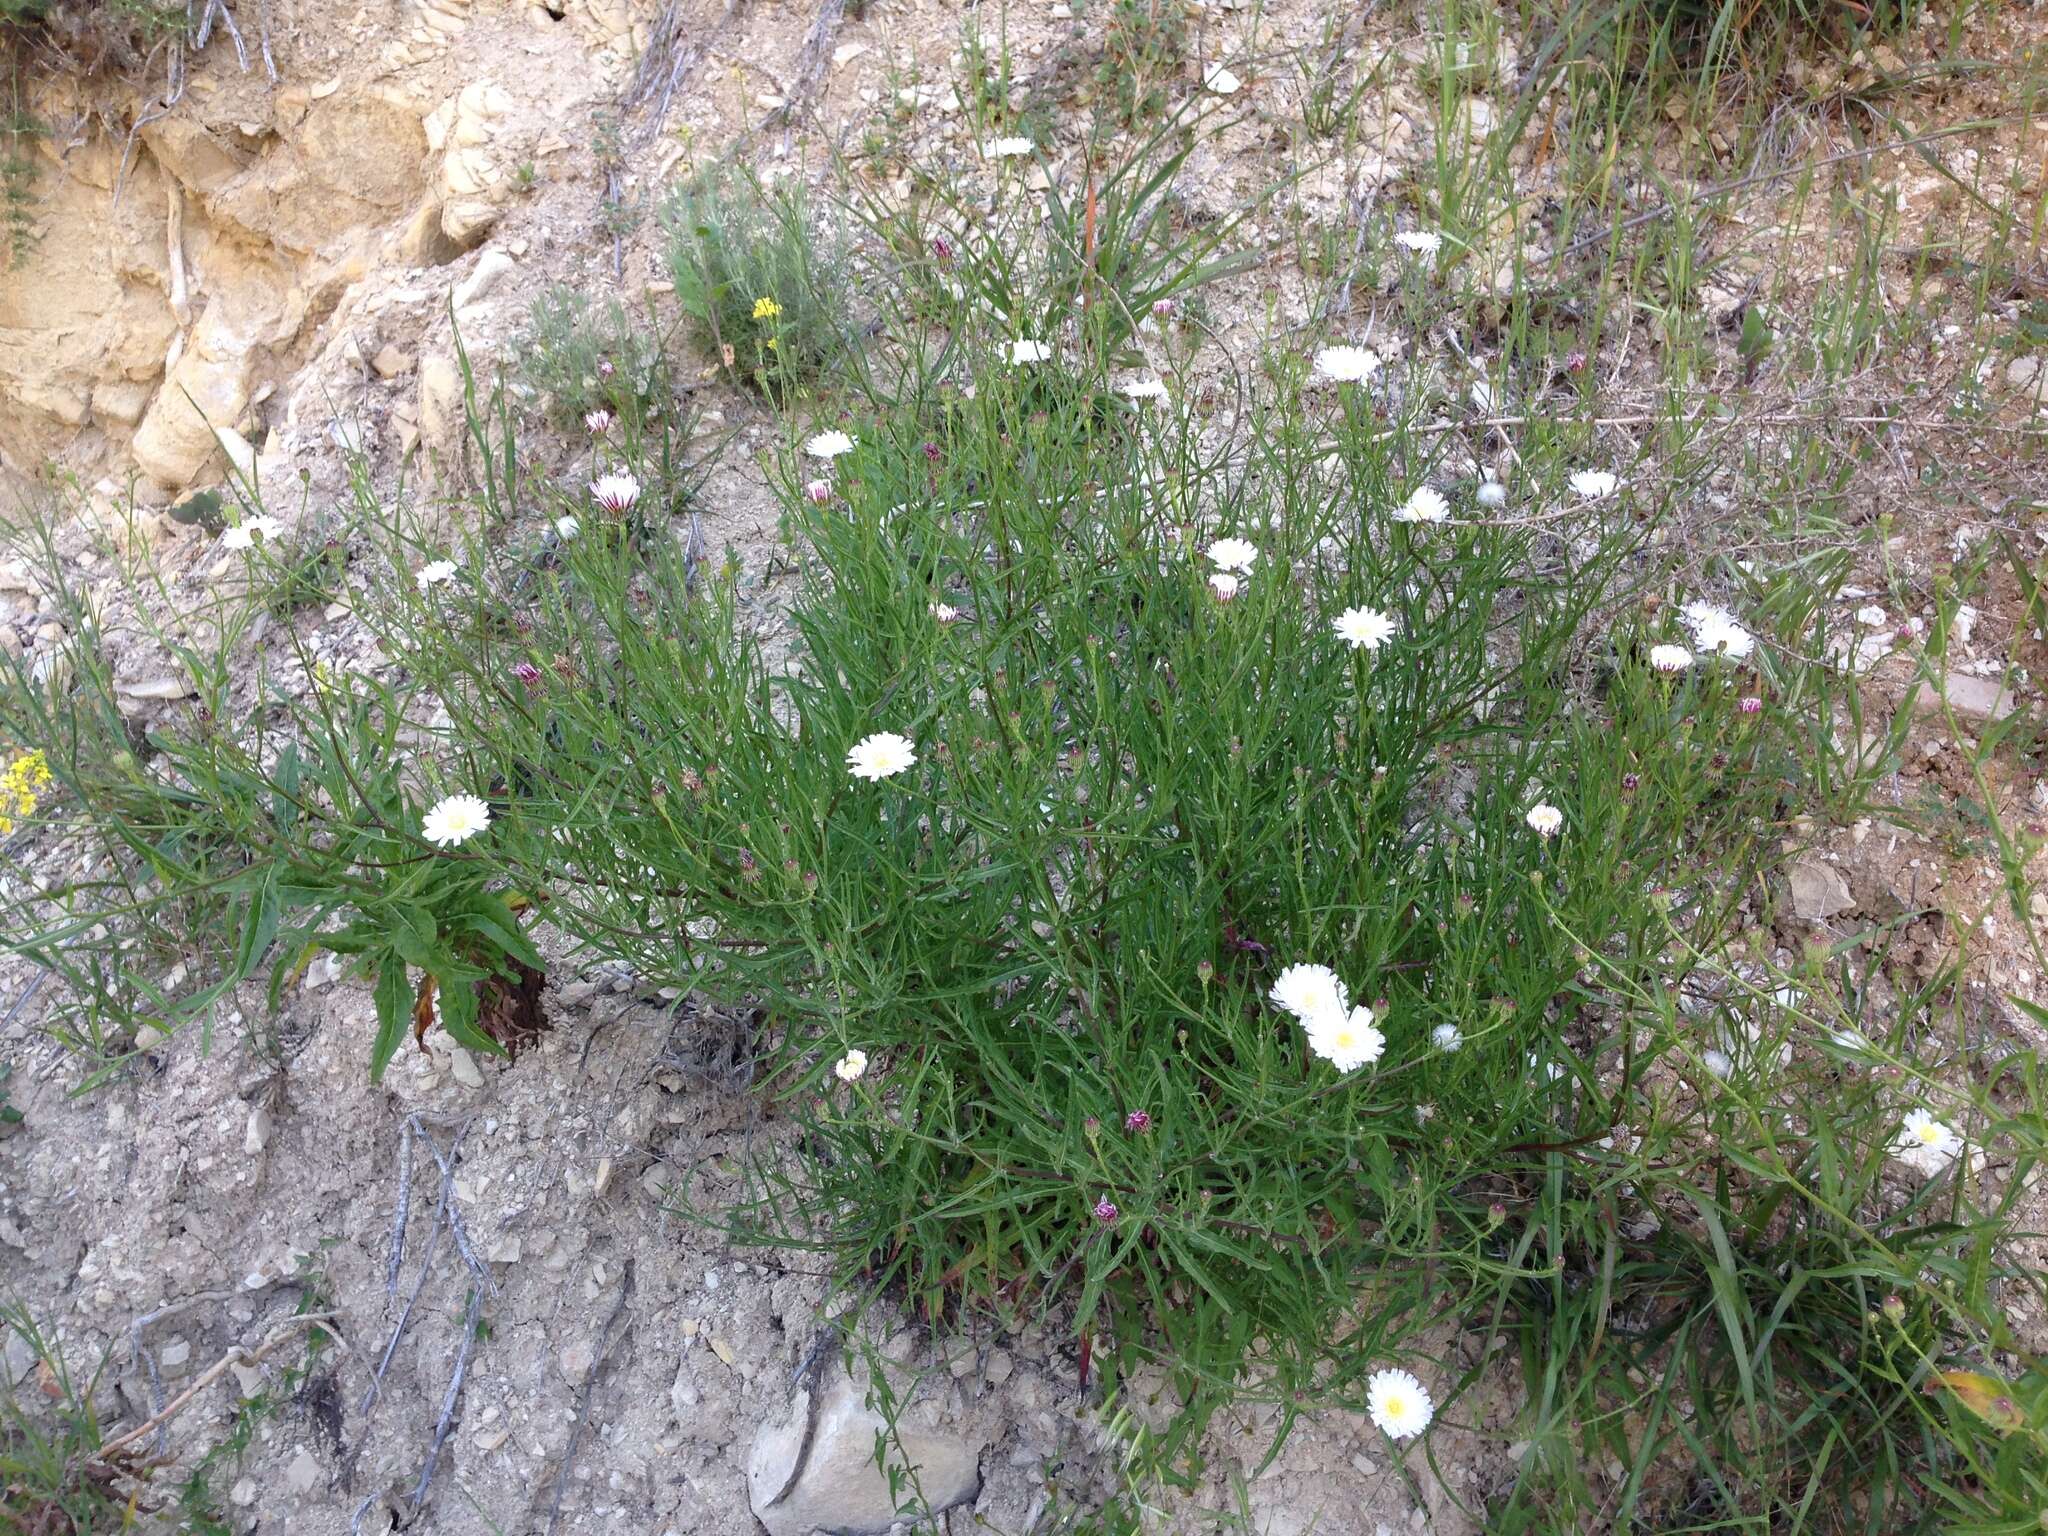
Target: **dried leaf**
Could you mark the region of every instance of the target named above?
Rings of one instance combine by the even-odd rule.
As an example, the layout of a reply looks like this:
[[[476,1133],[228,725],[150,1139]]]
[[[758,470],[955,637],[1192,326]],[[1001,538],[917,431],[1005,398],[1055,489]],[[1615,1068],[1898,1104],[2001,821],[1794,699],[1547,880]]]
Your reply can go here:
[[[2026,1418],[2006,1383],[1998,1377],[1968,1371],[1953,1370],[1938,1373],[1937,1379],[1975,1415],[2002,1434],[2009,1434],[2026,1427]]]
[[[437,983],[432,973],[423,973],[416,995],[413,1011],[416,1044],[424,1051],[426,1033],[436,1019],[434,1003]]]

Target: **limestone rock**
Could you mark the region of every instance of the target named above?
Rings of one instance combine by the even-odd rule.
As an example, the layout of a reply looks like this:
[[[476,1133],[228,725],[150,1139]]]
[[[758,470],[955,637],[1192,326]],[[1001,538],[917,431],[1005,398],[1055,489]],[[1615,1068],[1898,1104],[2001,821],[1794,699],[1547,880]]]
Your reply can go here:
[[[137,431],[132,448],[139,468],[167,489],[181,490],[193,484],[218,458],[217,429],[233,428],[251,399],[251,365],[247,346],[228,326],[217,307],[198,326]]]
[[[516,147],[506,141],[515,104],[508,92],[492,81],[474,81],[431,113],[423,125],[429,148],[440,155],[441,232],[459,249],[472,248],[498,219],[512,190],[507,168],[516,155]]]
[[[748,1461],[748,1488],[753,1511],[772,1536],[808,1536],[821,1529],[850,1536],[880,1536],[902,1517],[874,1457],[876,1435],[887,1427],[852,1384],[843,1378],[817,1396],[800,1390],[785,1421],[762,1428]],[[900,1426],[900,1446],[892,1445],[891,1459],[903,1458],[916,1468],[916,1482],[932,1514],[973,1500],[980,1489],[979,1447],[956,1436]]]
[[[486,250],[479,258],[475,268],[468,277],[456,285],[451,295],[452,305],[458,316],[485,298],[516,265],[512,257],[503,250]]]
[[[458,447],[463,421],[464,388],[461,373],[452,359],[438,356],[421,360],[418,378],[418,420],[423,441],[430,450],[446,453]]]

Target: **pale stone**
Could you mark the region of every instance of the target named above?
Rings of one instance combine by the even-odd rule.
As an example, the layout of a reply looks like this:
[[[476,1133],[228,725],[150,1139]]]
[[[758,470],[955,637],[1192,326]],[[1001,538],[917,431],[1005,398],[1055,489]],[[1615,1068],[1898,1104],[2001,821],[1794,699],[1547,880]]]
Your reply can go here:
[[[1805,921],[1822,921],[1853,909],[1857,903],[1847,881],[1835,866],[1817,858],[1806,858],[1795,865],[1790,872],[1789,881],[1795,915]]]
[[[320,1463],[302,1446],[297,1452],[288,1466],[285,1475],[286,1486],[295,1494],[303,1495],[312,1491],[320,1479]]]
[[[456,285],[452,293],[452,305],[458,313],[473,306],[492,291],[504,277],[515,269],[516,264],[510,255],[500,250],[487,250],[479,258],[475,268],[468,277]]]
[[[820,1528],[850,1536],[880,1536],[899,1521],[889,1482],[875,1463],[876,1438],[888,1425],[844,1378],[816,1399],[807,1391],[799,1391],[787,1416],[758,1434],[746,1469],[753,1512],[772,1536],[807,1536]],[[890,1460],[916,1467],[916,1482],[933,1514],[974,1500],[980,1488],[979,1446],[956,1436],[899,1425],[899,1435],[890,1439]]]

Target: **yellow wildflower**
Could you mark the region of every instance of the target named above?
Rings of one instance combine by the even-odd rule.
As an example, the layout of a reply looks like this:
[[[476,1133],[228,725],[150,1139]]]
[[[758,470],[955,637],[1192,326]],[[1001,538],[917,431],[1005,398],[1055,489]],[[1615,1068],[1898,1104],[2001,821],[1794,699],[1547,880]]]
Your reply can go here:
[[[755,302],[752,313],[752,318],[758,321],[776,318],[782,313],[782,307],[771,297],[759,297]]]
[[[39,792],[53,781],[44,752],[38,748],[15,760],[0,776],[0,837],[14,832],[17,818],[24,819],[34,814],[39,804]]]

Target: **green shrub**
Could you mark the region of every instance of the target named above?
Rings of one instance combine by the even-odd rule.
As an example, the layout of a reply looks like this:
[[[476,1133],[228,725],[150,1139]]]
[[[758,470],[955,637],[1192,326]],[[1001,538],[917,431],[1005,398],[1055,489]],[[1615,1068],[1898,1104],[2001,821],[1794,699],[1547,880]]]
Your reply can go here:
[[[549,419],[564,430],[579,430],[590,412],[602,409],[630,423],[642,423],[661,408],[668,391],[667,365],[658,341],[636,326],[616,299],[599,306],[567,286],[556,285],[535,301],[518,366],[519,382],[542,399]]]
[[[1724,941],[1718,882],[1739,884],[1789,769],[1770,716],[1743,712],[1744,671],[1733,663],[1653,674],[1643,656],[1661,633],[1618,615],[1634,523],[1605,504],[1548,527],[1389,521],[1432,466],[1423,439],[1387,433],[1357,391],[1285,399],[1258,422],[1245,466],[1229,480],[1193,468],[1194,425],[1170,405],[1103,404],[1107,383],[1082,358],[1024,369],[984,360],[973,398],[905,436],[890,419],[854,421],[850,453],[788,465],[786,515],[812,553],[787,668],[736,622],[732,574],[697,592],[683,549],[582,537],[530,616],[524,653],[548,681],[521,710],[453,634],[503,630],[510,617],[485,601],[472,620],[388,637],[445,701],[466,752],[531,786],[492,834],[500,856],[559,876],[551,920],[652,977],[760,1000],[777,1024],[774,1081],[807,1155],[754,1167],[759,1192],[728,1217],[749,1239],[816,1244],[902,1283],[927,1313],[1060,1305],[1122,1370],[1156,1356],[1197,1404],[1257,1362],[1273,1388],[1362,1405],[1371,1368],[1495,1269],[1502,1189],[1541,1184],[1548,1149],[1605,1133],[1653,1060],[1697,1074],[1700,1044],[1673,1027],[1633,1046],[1622,1001],[1677,985],[1674,939],[1713,953]],[[1272,995],[1286,966],[1331,965],[1384,1037],[1377,1066],[1340,1072]],[[1378,650],[1349,647],[1333,626],[1357,606],[1383,609],[1395,631]],[[910,742],[916,763],[870,782],[853,769],[878,732]],[[1576,465],[1560,438],[1523,444],[1535,496]],[[1216,580],[1231,537],[1257,547],[1235,590]]]
[[[798,187],[768,188],[745,172],[722,164],[678,188],[663,205],[668,265],[678,301],[701,346],[737,376],[778,400],[818,383],[854,344],[856,321],[849,311],[849,255],[837,224],[815,215],[808,199]]]

